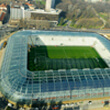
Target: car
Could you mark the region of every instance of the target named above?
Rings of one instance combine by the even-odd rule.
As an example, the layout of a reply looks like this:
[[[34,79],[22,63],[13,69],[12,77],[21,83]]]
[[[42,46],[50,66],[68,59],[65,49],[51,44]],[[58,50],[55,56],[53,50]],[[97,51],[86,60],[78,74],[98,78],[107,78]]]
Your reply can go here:
[[[65,107],[65,104],[62,104],[61,107]]]
[[[73,107],[74,105],[74,103],[71,103],[70,106]]]
[[[92,103],[92,101],[90,101],[87,103],[91,105]]]
[[[69,104],[67,102],[66,107],[69,107]]]
[[[10,103],[7,104],[9,105],[7,106],[12,107],[12,104]]]
[[[52,108],[52,110],[58,110],[59,108],[59,106],[58,105],[54,105]]]

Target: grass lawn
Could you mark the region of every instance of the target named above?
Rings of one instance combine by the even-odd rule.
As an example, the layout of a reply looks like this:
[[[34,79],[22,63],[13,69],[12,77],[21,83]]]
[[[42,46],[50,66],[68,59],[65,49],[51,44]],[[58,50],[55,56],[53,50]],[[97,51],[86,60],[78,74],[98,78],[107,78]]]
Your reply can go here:
[[[29,53],[28,54],[28,69],[32,71],[47,70],[51,69],[55,70],[62,69],[70,69],[75,68],[79,69],[88,68],[104,68],[108,67],[107,65],[96,51],[94,48],[87,46],[35,46],[37,47],[32,47]]]
[[[107,13],[103,13],[101,12],[100,11],[99,16],[106,20],[108,20],[108,16],[109,17]]]

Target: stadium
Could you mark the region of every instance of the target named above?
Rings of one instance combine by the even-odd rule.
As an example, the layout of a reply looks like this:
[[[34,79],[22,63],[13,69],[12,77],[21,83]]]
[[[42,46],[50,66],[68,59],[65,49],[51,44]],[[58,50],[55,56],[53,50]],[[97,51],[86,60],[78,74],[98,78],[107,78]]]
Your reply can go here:
[[[4,57],[0,74],[0,90],[5,97],[13,102],[18,103],[32,104],[36,101],[41,101],[43,100],[48,103],[52,101],[58,102],[61,101],[68,101],[82,99],[89,99],[101,97],[106,97],[110,96],[110,84],[109,86],[110,78],[110,41],[101,35],[96,33],[88,32],[73,32],[51,31],[34,31],[29,30],[25,31],[20,31],[16,33],[9,38]]]

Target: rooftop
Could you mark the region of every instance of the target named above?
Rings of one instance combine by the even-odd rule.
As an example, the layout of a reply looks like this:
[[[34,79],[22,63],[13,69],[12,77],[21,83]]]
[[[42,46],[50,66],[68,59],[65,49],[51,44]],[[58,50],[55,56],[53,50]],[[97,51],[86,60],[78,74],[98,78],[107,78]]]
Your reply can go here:
[[[27,2],[25,4],[29,6],[33,6],[33,5]]]
[[[30,11],[34,13],[45,14],[52,14],[55,15],[53,14],[58,15],[63,11],[60,9],[52,9],[48,12],[42,9],[28,9],[25,11]]]
[[[1,7],[7,7],[7,5],[2,3],[0,6]]]

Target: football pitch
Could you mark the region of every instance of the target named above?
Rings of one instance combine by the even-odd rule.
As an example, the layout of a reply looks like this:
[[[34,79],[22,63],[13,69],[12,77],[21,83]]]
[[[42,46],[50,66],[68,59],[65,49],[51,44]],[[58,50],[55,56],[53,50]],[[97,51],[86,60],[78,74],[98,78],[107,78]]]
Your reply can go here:
[[[78,69],[91,68],[89,69],[98,68],[104,68],[108,67],[107,65],[97,52],[95,49],[89,46],[34,46],[36,47],[32,47],[28,53],[28,69],[31,71],[36,71],[51,70],[68,69]]]

